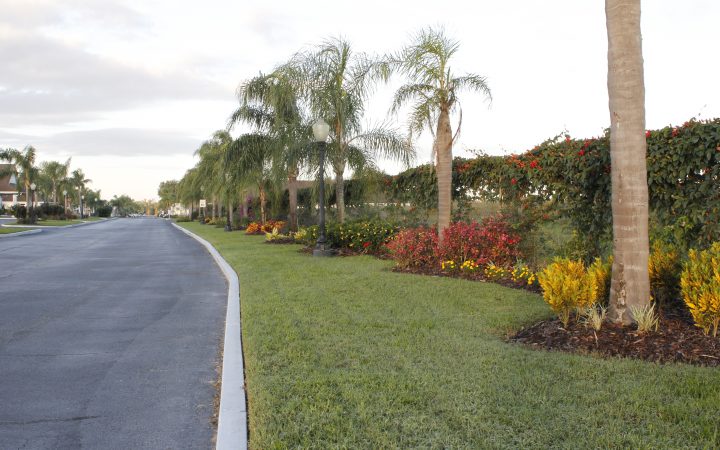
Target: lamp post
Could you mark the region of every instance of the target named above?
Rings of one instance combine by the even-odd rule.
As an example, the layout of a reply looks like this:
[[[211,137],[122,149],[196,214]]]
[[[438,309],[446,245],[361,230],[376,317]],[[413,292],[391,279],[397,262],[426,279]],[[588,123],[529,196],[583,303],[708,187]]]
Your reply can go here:
[[[32,195],[30,203],[30,219],[31,223],[35,223],[36,219],[35,218],[34,204],[35,196],[35,191],[36,187],[37,187],[35,183],[31,183],[30,187],[31,189]]]
[[[319,234],[315,249],[313,251],[313,256],[332,256],[333,252],[327,247],[326,240],[325,207],[325,193],[324,170],[324,166],[326,143],[329,133],[329,126],[321,117],[313,124],[312,128],[315,141],[318,145],[320,158],[319,165]]]
[[[67,215],[67,190],[63,190],[64,200],[64,214]]]
[[[84,218],[83,213],[83,205],[84,195],[81,195],[80,198],[80,218],[81,220]]]

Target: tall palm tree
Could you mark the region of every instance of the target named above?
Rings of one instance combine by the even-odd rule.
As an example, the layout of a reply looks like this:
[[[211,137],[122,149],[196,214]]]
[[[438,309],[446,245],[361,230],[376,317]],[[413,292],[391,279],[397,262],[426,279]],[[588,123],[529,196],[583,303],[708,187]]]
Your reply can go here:
[[[272,137],[265,134],[256,133],[242,135],[227,148],[224,161],[230,176],[234,178],[234,184],[250,184],[256,188],[260,202],[260,217],[261,223],[265,223],[267,219],[266,212],[266,207],[268,192],[278,185],[277,172],[276,168],[278,159],[282,159],[282,143]]]
[[[634,320],[629,307],[649,305],[650,293],[648,268],[649,248],[648,187],[647,183],[643,61],[642,52],[640,19],[641,9],[640,0],[606,0],[605,4],[608,41],[608,87],[611,128],[610,134],[614,260],[612,270],[612,279],[609,314],[611,321],[628,324]]]
[[[78,191],[78,204],[80,205],[81,211],[80,210],[81,218],[83,215],[82,206],[82,198],[85,187],[89,183],[93,181],[86,178],[82,170],[81,169],[77,169],[72,172],[70,179],[72,184]]]
[[[197,166],[186,171],[185,175],[181,179],[178,184],[178,195],[180,201],[190,205],[190,217],[192,218],[194,211],[194,204],[201,198],[200,185],[198,181],[198,171]]]
[[[299,53],[281,69],[290,74],[308,105],[312,115],[317,118],[322,118],[330,124],[330,142],[327,148],[327,156],[333,168],[335,176],[336,201],[339,221],[343,222],[345,218],[344,185],[344,174],[347,167],[359,171],[368,166],[372,166],[378,157],[401,161],[407,165],[415,157],[412,141],[404,138],[397,131],[382,124],[365,128],[362,124],[365,108],[365,103],[372,91],[375,80],[381,76],[380,66],[366,54],[352,51],[350,43],[335,37],[320,44],[314,51]]]
[[[202,182],[201,184],[203,193],[208,194],[212,197],[214,203],[212,215],[214,219],[218,199],[225,191],[225,169],[223,165],[223,158],[227,148],[232,143],[232,138],[228,132],[224,130],[220,130],[215,132],[210,140],[204,142],[195,153],[201,159],[196,166],[198,170],[197,175]]]
[[[32,145],[27,145],[22,152],[15,149],[6,149],[0,151],[0,160],[4,160],[10,162],[10,167],[0,171],[0,177],[10,175],[14,175],[20,184],[24,185],[26,204],[30,206],[30,189],[31,185],[38,176],[38,170],[35,165],[36,159],[36,150]],[[25,219],[29,220],[29,207],[26,206]]]
[[[456,75],[451,69],[450,60],[459,48],[459,43],[447,37],[442,30],[425,29],[418,33],[411,44],[406,47],[398,54],[388,58],[390,70],[398,71],[409,79],[409,82],[398,89],[395,94],[391,110],[395,114],[404,106],[410,103],[409,129],[410,135],[419,134],[427,127],[434,137],[433,152],[436,159],[438,187],[438,231],[440,232],[450,224],[452,205],[451,189],[452,177],[452,148],[462,126],[462,114],[458,94],[465,89],[482,93],[488,101],[492,101],[491,92],[485,77],[474,74]],[[459,113],[457,128],[453,135],[451,116],[455,111]]]
[[[48,181],[52,200],[53,203],[57,203],[57,193],[60,182],[68,176],[71,159],[69,158],[64,164],[57,161],[50,161],[41,163],[40,168],[40,173],[42,177]]]
[[[293,84],[292,67],[284,66],[267,75],[262,74],[242,84],[238,90],[240,106],[230,118],[229,129],[239,122],[250,124],[256,132],[273,136],[275,141],[279,142],[283,155],[277,155],[275,167],[282,172],[287,179],[289,198],[288,222],[290,230],[297,231],[297,180],[301,166],[308,161],[308,146],[310,122],[301,108],[297,86]]]

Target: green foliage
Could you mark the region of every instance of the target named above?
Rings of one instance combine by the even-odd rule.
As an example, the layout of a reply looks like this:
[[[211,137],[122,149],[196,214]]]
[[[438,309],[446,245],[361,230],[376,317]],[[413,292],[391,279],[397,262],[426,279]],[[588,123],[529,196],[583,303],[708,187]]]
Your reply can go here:
[[[331,223],[326,226],[326,237],[328,245],[334,248],[343,249],[350,251],[376,254],[384,251],[384,247],[399,230],[398,226],[392,223],[380,220],[359,220],[341,224],[337,223]],[[307,245],[314,245],[317,240],[319,231],[318,226],[314,225],[303,229],[304,243]]]
[[[603,243],[609,241],[611,227],[609,135],[588,139],[574,139],[559,134],[522,154],[504,157],[481,155],[472,159],[454,158],[452,192],[455,203],[470,199],[494,200],[510,205],[518,211],[529,210],[532,214],[547,215],[550,204],[560,215],[568,218],[577,235],[573,256],[590,261],[604,252]],[[720,169],[720,118],[703,121],[690,120],[680,127],[668,127],[647,133],[648,153],[647,163],[650,205],[656,225],[677,244],[685,248],[694,246],[705,247],[720,238],[720,192],[718,188]],[[387,197],[392,202],[408,204],[415,208],[428,210],[437,207],[436,173],[432,165],[422,165],[385,178],[383,183]],[[537,222],[536,218],[528,223],[532,225]]]

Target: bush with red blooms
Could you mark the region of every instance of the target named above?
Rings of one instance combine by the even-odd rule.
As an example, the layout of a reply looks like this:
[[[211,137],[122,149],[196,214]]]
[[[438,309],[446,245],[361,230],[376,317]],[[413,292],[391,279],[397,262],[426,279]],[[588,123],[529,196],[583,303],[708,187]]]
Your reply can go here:
[[[395,261],[397,266],[401,268],[413,268],[432,267],[436,265],[437,257],[438,236],[436,230],[424,227],[404,229],[397,233],[386,245],[388,253]]]
[[[519,245],[521,239],[511,228],[507,220],[503,216],[485,218],[481,223],[475,222],[459,222],[453,223],[443,231],[443,240],[437,251],[437,261],[454,261],[459,267],[466,261],[472,261],[478,266],[483,266],[492,262],[495,266],[508,268],[512,267],[520,256]]]
[[[466,261],[471,261],[478,266],[484,266],[492,262],[495,266],[508,268],[512,267],[521,256],[519,248],[520,238],[512,229],[508,221],[502,216],[486,218],[481,222],[455,222],[443,231],[443,243],[439,244],[437,232],[433,229],[423,228],[414,228],[402,230],[387,244],[388,254],[395,260],[398,267],[405,268],[425,269],[432,271],[437,270],[442,262],[452,261],[459,267]]]

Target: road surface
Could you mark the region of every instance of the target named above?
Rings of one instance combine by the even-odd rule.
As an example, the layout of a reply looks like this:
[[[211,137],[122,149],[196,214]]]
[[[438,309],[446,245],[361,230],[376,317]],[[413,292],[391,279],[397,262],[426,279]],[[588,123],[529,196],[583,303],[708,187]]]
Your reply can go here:
[[[159,218],[114,220],[70,229],[46,230],[38,234],[0,240],[0,449],[30,448],[49,449],[212,449],[213,428],[211,420],[227,294],[225,280],[209,255],[197,242],[170,226],[169,222]]]

